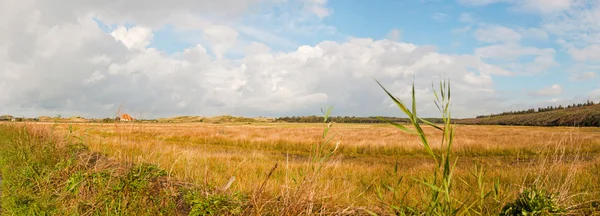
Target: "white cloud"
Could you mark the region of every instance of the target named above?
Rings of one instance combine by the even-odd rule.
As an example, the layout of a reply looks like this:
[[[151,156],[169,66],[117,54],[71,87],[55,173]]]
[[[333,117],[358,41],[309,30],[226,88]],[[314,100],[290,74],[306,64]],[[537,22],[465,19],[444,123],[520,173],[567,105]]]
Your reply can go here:
[[[521,40],[522,36],[521,34],[512,29],[507,27],[501,26],[491,25],[493,26],[485,26],[476,30],[474,34],[477,40],[485,42],[493,43],[502,42],[512,42]]]
[[[97,70],[93,72],[88,79],[84,80],[84,84],[94,83],[99,81],[105,79],[106,77],[103,73]]]
[[[583,2],[578,2],[577,6],[571,8],[556,16],[549,16],[544,18],[543,27],[547,31],[560,37],[565,45],[569,45],[577,47],[584,47],[593,44],[600,43],[600,23],[597,21],[600,16],[600,4]]]
[[[217,59],[208,55],[204,47],[196,46],[174,55],[167,55],[150,47],[142,51],[130,50],[93,25],[81,24],[74,29],[86,32],[95,32],[93,37],[75,34],[66,41],[80,41],[80,48],[71,52],[59,52],[47,58],[38,58],[33,54],[25,55],[26,63],[12,69],[20,78],[14,79],[2,73],[0,80],[12,79],[0,85],[4,89],[10,89],[10,96],[2,98],[2,105],[18,113],[36,115],[53,113],[101,116],[112,115],[114,104],[125,104],[127,112],[144,112],[149,116],[194,114],[199,115],[215,115],[227,113],[242,115],[258,115],[269,116],[303,114],[314,114],[324,103],[337,105],[339,114],[366,115],[396,112],[383,106],[378,107],[386,98],[370,77],[377,77],[391,90],[402,94],[406,93],[405,87],[411,83],[411,77],[416,74],[418,87],[429,86],[430,81],[443,74],[453,79],[456,93],[463,96],[456,98],[457,115],[467,115],[476,107],[467,106],[466,101],[491,95],[493,82],[490,75],[504,70],[482,62],[479,58],[469,55],[454,56],[436,53],[431,47],[397,42],[388,40],[354,39],[342,43],[328,41],[312,46],[302,46],[293,52],[276,53],[262,52],[258,55],[251,55],[239,60]],[[429,98],[423,98],[419,102],[432,109],[423,113],[434,114]],[[35,38],[44,36],[47,29],[41,28]],[[9,62],[16,65],[12,59],[1,58],[1,62]],[[265,45],[253,44],[264,52]],[[40,46],[33,49],[41,52],[46,47]],[[140,44],[145,40],[132,40]]]
[[[245,48],[245,53],[248,55],[252,55],[269,53],[272,50],[268,46],[262,43],[258,42],[252,42],[247,46]]]
[[[524,0],[520,1],[516,1],[517,9],[545,14],[559,12],[563,11],[571,7],[573,0]]]
[[[569,49],[569,53],[576,61],[583,62],[589,61],[592,62],[600,62],[600,45],[594,44],[581,49],[575,48],[573,47]]]
[[[584,73],[577,73],[570,76],[569,79],[572,81],[582,81],[591,79],[596,77],[597,75],[596,73],[592,72],[586,72]]]
[[[102,1],[80,0],[69,0],[61,1],[52,0],[48,1],[32,1],[48,15],[47,23],[58,23],[62,21],[68,21],[77,18],[82,14],[93,13],[104,22],[111,24],[119,24],[123,25],[133,23],[155,29],[167,24],[171,24],[177,27],[189,28],[202,23],[206,24],[206,20],[197,19],[197,14],[204,14],[211,17],[216,17],[222,20],[229,20],[241,17],[249,11],[249,8],[258,4],[276,4],[280,2],[279,0],[222,0],[217,2],[210,0],[188,0],[164,1],[158,0],[138,1],[134,0],[126,1]],[[179,15],[173,17],[174,13]],[[186,21],[184,22],[174,22],[176,21]],[[60,2],[61,6],[56,5]]]
[[[236,44],[239,33],[234,29],[230,27],[221,25],[215,25],[204,29],[204,36],[207,40],[211,42],[212,46],[212,51],[219,59],[223,57],[229,49],[230,49]]]
[[[143,112],[149,117],[176,115],[210,115],[229,114],[253,116],[305,115],[318,114],[319,108],[326,103],[336,105],[335,115],[398,115],[398,110],[384,106],[391,102],[373,81],[374,76],[399,97],[409,95],[413,76],[419,92],[418,104],[424,108],[422,116],[436,115],[429,83],[445,76],[451,79],[454,87],[453,109],[457,117],[501,110],[497,105],[500,100],[494,89],[493,75],[511,75],[514,71],[486,63],[486,58],[498,57],[492,54],[456,55],[437,53],[434,47],[389,40],[375,40],[368,38],[357,38],[344,41],[325,41],[309,46],[299,46],[289,52],[271,52],[265,42],[249,43],[246,56],[231,59],[227,57],[228,50],[248,44],[238,42],[238,30],[231,25],[206,23],[196,26],[189,23],[181,24],[182,29],[202,28],[205,37],[211,44],[195,45],[175,54],[166,54],[148,45],[153,37],[152,32],[174,13],[187,10],[197,12],[222,10],[239,13],[250,3],[226,0],[208,4],[213,1],[186,1],[179,4],[150,1],[139,7],[128,1],[120,4],[112,3],[71,1],[64,4],[28,1],[2,9],[9,20],[16,21],[0,27],[0,68],[8,68],[0,73],[0,105],[17,115],[68,115],[75,114],[94,117],[113,116],[116,105],[124,103],[126,112],[134,113]],[[104,23],[136,23],[130,28],[120,27],[109,33],[102,31],[93,19],[95,14]],[[217,57],[207,53],[208,47]],[[43,10],[36,16],[35,9]],[[11,12],[21,7],[20,12]]]
[[[459,0],[459,2],[466,5],[475,6],[482,6],[499,3],[507,3],[513,5],[513,9],[517,11],[521,11],[546,14],[558,12],[566,10],[570,8],[575,0]]]
[[[122,42],[128,49],[135,50],[142,50],[146,48],[150,44],[153,37],[153,34],[151,30],[147,28],[136,26],[132,28],[128,29],[123,26],[121,26],[111,32],[111,36],[112,36],[117,40]]]
[[[552,86],[546,87],[534,92],[529,93],[533,96],[554,96],[558,95],[562,93],[562,87],[558,84],[553,84]]]
[[[184,50],[179,57],[185,61],[185,62],[192,63],[202,63],[206,62],[211,61],[211,58],[208,56],[207,51],[202,45],[196,45],[195,47],[191,47]]]
[[[99,55],[88,59],[88,63],[89,62],[93,64],[106,64],[111,62],[111,60],[108,56],[104,55]]]
[[[600,62],[600,46],[596,45],[600,43],[600,22],[597,21],[600,17],[600,4],[594,1],[576,0],[571,2],[571,7],[562,13],[552,16],[548,16],[544,17],[543,28],[550,33],[557,37],[557,43],[567,49],[572,58],[580,64],[596,64]]]
[[[323,18],[332,14],[332,10],[327,8],[326,6],[327,4],[327,0],[304,0],[305,2],[305,8],[315,15],[322,19]]]

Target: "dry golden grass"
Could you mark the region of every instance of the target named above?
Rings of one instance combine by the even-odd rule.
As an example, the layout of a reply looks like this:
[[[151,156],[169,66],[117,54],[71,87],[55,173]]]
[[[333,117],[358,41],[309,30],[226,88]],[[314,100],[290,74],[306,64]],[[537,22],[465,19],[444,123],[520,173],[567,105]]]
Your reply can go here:
[[[399,131],[394,127],[386,125],[336,124],[330,133],[337,134],[333,141],[341,141],[332,160],[326,163],[323,172],[302,183],[298,180],[309,173],[309,154],[313,145],[322,141],[323,124],[246,123],[224,124],[191,123],[171,124],[60,124],[36,123],[32,127],[55,128],[56,133],[65,134],[70,130],[93,150],[106,154],[114,159],[129,162],[155,164],[167,171],[170,177],[196,184],[217,187],[225,186],[235,175],[235,180],[227,190],[253,194],[255,212],[283,212],[287,214],[319,212],[357,213],[361,208],[380,209],[382,200],[390,200],[392,196],[378,197],[377,189],[384,183],[395,184],[399,176],[405,176],[403,188],[420,187],[407,177],[419,178],[429,175],[434,165],[422,148],[417,137]],[[485,212],[496,212],[501,205],[514,197],[524,186],[534,183],[561,193],[567,205],[574,205],[577,201],[599,196],[600,177],[600,128],[481,126],[456,125],[455,129],[454,154],[458,159],[454,175],[457,180],[455,192],[465,200],[477,194],[476,178],[472,174],[476,163],[484,167],[486,185],[492,185],[494,180],[500,180],[500,199],[487,203]],[[417,188],[409,190],[405,204],[419,205],[423,190]],[[441,133],[425,126],[433,147],[440,142]],[[287,207],[303,202],[302,210]],[[399,171],[393,172],[396,163]],[[267,177],[276,164],[277,168]]]

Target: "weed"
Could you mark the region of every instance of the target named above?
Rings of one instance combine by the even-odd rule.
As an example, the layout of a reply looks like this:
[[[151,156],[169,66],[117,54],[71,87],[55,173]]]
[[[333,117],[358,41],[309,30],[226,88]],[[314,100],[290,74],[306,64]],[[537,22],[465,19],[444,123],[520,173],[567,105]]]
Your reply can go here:
[[[544,215],[566,213],[566,209],[558,204],[557,195],[549,192],[543,189],[540,189],[534,186],[529,188],[528,188],[518,195],[517,199],[503,206],[500,215],[505,216],[532,215],[532,216],[539,215]]]
[[[248,199],[245,195],[240,193],[228,194],[220,194],[202,195],[195,191],[187,193],[184,198],[186,203],[188,203],[191,207],[189,214],[190,216],[205,215],[240,215],[244,211]]]
[[[436,164],[431,177],[421,179],[413,178],[414,181],[418,182],[429,190],[428,197],[423,200],[423,206],[421,210],[413,208],[402,208],[396,205],[388,206],[394,211],[417,213],[421,211],[429,215],[453,215],[462,214],[468,210],[465,202],[456,200],[454,196],[451,195],[453,186],[453,171],[457,161],[452,162],[452,146],[454,138],[454,131],[451,122],[451,115],[450,108],[451,100],[450,81],[440,82],[439,88],[439,92],[434,89],[435,103],[442,116],[443,122],[443,126],[441,127],[424,119],[418,117],[417,112],[414,83],[412,87],[412,106],[408,107],[402,100],[394,96],[389,92],[377,81],[376,81],[385,92],[408,118],[414,129],[413,131],[403,125],[381,118],[402,131],[418,136],[424,149]],[[440,151],[433,150],[426,134],[420,124],[424,123],[442,132],[442,137],[440,145]],[[395,194],[395,189],[389,185],[383,185]],[[403,178],[401,177],[395,187],[398,187]]]

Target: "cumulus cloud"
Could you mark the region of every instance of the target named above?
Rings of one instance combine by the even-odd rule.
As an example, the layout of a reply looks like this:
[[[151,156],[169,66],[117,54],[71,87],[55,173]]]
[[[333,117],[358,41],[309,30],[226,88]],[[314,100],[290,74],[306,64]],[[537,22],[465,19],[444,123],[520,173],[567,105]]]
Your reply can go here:
[[[317,113],[323,104],[336,104],[336,115],[398,115],[397,109],[388,106],[391,102],[371,79],[376,78],[397,95],[404,97],[410,94],[410,85],[415,77],[420,106],[424,108],[422,115],[436,116],[431,93],[430,84],[444,76],[453,80],[454,112],[457,117],[499,111],[492,75],[509,75],[512,71],[486,63],[484,55],[452,55],[439,53],[432,47],[385,39],[356,38],[345,41],[324,41],[311,46],[299,46],[288,52],[272,52],[267,45],[257,42],[248,44],[245,56],[229,59],[226,52],[234,46],[238,46],[238,29],[222,24],[208,24],[202,27],[204,36],[209,43],[195,45],[180,52],[167,54],[152,47],[153,29],[171,14],[186,7],[197,8],[196,1],[185,2],[174,10],[165,3],[148,2],[148,8],[157,10],[156,14],[146,15],[138,8],[131,8],[131,13],[117,6],[112,10],[99,3],[73,3],[70,10],[40,1],[24,1],[24,4],[9,5],[12,9],[0,9],[6,11],[19,11],[6,16],[9,24],[0,27],[0,67],[6,69],[0,72],[0,106],[17,115],[81,115],[93,117],[110,117],[121,103],[127,113],[143,113],[148,117],[180,115],[213,115],[228,114],[252,116],[309,115]],[[107,33],[101,29],[95,19],[107,23],[123,23],[134,20],[135,24],[117,28]],[[222,6],[213,6],[201,2],[204,6],[217,10]],[[104,18],[119,11],[123,12],[111,18]]]
[[[239,34],[236,30],[230,27],[221,25],[215,25],[208,28],[204,29],[204,37],[212,43],[212,50],[219,59],[223,57],[229,49],[233,47],[237,40]]]
[[[248,55],[254,55],[268,53],[271,51],[271,48],[263,43],[257,42],[251,42],[250,44],[245,47],[245,53]]]
[[[92,83],[105,79],[105,75],[101,72],[97,70],[93,72],[88,79],[84,80],[84,84],[87,84]]]
[[[531,92],[530,95],[535,96],[554,96],[558,95],[562,93],[562,87],[558,84],[553,84],[552,86],[546,87],[541,89],[537,91]]]
[[[123,26],[121,26],[116,29],[112,31],[111,35],[117,40],[122,42],[128,49],[135,50],[142,50],[146,48],[150,43],[153,37],[153,34],[151,30],[147,28],[136,26],[132,28],[128,29]]]

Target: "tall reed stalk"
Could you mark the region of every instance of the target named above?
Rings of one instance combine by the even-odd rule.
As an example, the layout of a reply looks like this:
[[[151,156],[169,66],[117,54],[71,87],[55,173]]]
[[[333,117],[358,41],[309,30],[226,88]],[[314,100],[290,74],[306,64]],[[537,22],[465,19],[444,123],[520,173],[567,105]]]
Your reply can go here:
[[[450,81],[440,81],[438,91],[432,86],[435,98],[434,102],[440,113],[443,120],[443,125],[437,125],[418,116],[416,102],[414,82],[412,86],[412,103],[410,107],[399,98],[392,95],[379,81],[375,80],[378,84],[393,101],[404,114],[408,116],[413,129],[409,129],[404,125],[389,121],[381,117],[380,118],[404,132],[417,135],[424,149],[435,164],[432,177],[419,179],[414,177],[413,180],[426,187],[429,191],[428,196],[423,202],[423,206],[419,208],[402,207],[401,204],[387,206],[398,213],[405,214],[448,215],[458,215],[466,212],[468,208],[465,202],[456,201],[452,196],[453,180],[453,171],[456,165],[456,160],[452,155],[452,147],[454,135],[453,125],[451,122],[451,113],[450,109],[451,101]],[[439,151],[434,151],[430,142],[421,124],[430,126],[442,132],[442,137]],[[391,186],[385,185],[386,188],[392,188]],[[399,184],[402,180],[398,180]]]

